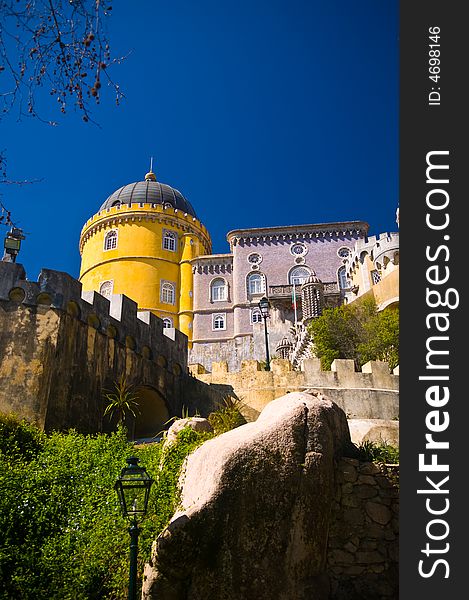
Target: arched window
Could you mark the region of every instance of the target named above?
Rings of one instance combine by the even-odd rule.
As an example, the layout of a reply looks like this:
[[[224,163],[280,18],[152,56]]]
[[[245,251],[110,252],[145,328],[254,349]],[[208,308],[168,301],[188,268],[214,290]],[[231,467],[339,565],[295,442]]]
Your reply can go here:
[[[215,330],[225,330],[226,328],[226,314],[223,313],[219,314],[214,314],[212,318],[212,329]]]
[[[111,298],[113,291],[113,281],[105,281],[100,284],[99,291],[99,293],[103,296],[109,299]]]
[[[350,287],[350,283],[347,277],[346,271],[345,267],[341,267],[338,271],[338,275],[339,287],[341,289],[346,289]]]
[[[175,252],[177,247],[177,235],[176,233],[172,231],[164,230],[163,235],[163,248],[170,251]]]
[[[259,308],[254,308],[252,309],[251,310],[251,324],[259,323],[262,322],[262,315]]]
[[[175,287],[172,283],[168,282],[161,282],[161,302],[167,304],[175,304]]]
[[[306,267],[294,267],[290,272],[289,277],[289,281],[290,285],[302,285],[309,277],[311,273]]]
[[[117,244],[118,238],[117,230],[111,230],[105,235],[104,242],[104,249],[105,251],[110,250],[117,248]]]
[[[222,301],[227,301],[227,285],[226,281],[222,278],[215,278],[211,283],[211,302]]]
[[[251,273],[247,279],[247,285],[248,293],[251,295],[261,294],[265,293],[265,279],[263,274],[259,273]]]
[[[167,317],[166,317],[162,319],[163,321],[163,328],[172,328],[173,326],[173,322],[171,318]]]

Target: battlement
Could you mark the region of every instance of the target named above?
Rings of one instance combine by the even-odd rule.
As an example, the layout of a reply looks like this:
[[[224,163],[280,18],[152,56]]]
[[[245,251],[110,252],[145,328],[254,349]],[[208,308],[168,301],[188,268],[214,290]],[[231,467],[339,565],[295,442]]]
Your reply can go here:
[[[354,361],[350,359],[335,359],[332,363],[330,371],[322,369],[320,358],[314,358],[304,359],[302,371],[295,371],[291,362],[287,359],[273,358],[271,362],[271,372],[264,370],[264,363],[256,360],[242,360],[240,370],[234,371],[230,370],[226,361],[212,363],[212,372],[210,373],[200,364],[189,365],[189,370],[194,376],[205,375],[211,375],[214,380],[216,376],[229,375],[247,375],[262,372],[270,373],[275,377],[292,373],[303,376],[306,384],[326,384],[331,387],[370,387],[373,379],[374,387],[383,389],[398,390],[399,366],[391,372],[388,363],[384,361],[370,361],[362,366],[361,371],[356,371]]]
[[[393,232],[391,233],[382,233],[377,236],[372,236],[357,241],[354,246],[350,255],[346,260],[346,266],[349,277],[357,265],[361,262],[364,255],[368,255],[374,263],[383,261],[384,257],[393,262],[399,251],[399,232]]]
[[[212,363],[212,372],[208,373],[202,365],[198,364],[189,365],[189,372],[203,382],[216,386],[229,386],[248,408],[251,417],[260,412],[266,403],[291,391],[320,390],[329,398],[337,403],[352,418],[378,418],[395,419],[399,412],[398,396],[399,388],[399,369],[397,368],[391,373],[388,363],[381,361],[371,361],[365,364],[359,372],[355,371],[354,360],[336,359],[332,364],[330,371],[322,370],[319,358],[311,358],[303,361],[303,371],[296,371],[289,360],[276,358],[271,360],[271,371],[265,371],[261,362],[254,360],[242,361],[240,371],[230,371],[226,361]]]
[[[199,219],[174,207],[167,205],[148,203],[133,203],[131,204],[120,204],[100,211],[88,219],[82,228],[80,236],[80,252],[82,252],[83,245],[87,238],[108,222],[112,225],[118,222],[136,222],[144,220],[160,220],[165,221],[165,219],[176,218],[181,227],[190,231],[196,230],[201,233],[208,250],[211,251],[211,245],[209,232]]]
[[[155,358],[159,355],[173,358],[184,371],[187,364],[187,336],[175,329],[164,329],[162,320],[149,311],[138,311],[136,303],[125,295],[117,294],[113,295],[110,300],[96,292],[83,292],[81,283],[66,273],[48,269],[42,269],[37,282],[28,281],[22,264],[0,262],[0,302],[14,302],[25,306],[50,307],[73,317],[147,358]]]

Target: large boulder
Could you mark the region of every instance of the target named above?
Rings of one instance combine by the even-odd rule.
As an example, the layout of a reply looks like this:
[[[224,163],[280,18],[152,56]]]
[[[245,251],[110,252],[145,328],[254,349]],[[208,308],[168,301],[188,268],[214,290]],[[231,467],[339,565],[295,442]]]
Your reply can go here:
[[[291,393],[268,404],[254,423],[249,423],[206,442],[187,459],[181,478],[182,490],[181,507],[153,545],[151,561],[145,568],[142,598],[165,600],[324,600],[329,593],[325,567],[329,519],[334,487],[334,463],[337,458],[353,451],[345,413],[336,405],[319,394]]]
[[[198,432],[212,432],[213,430],[212,426],[206,418],[199,417],[193,416],[195,417],[190,417],[178,419],[169,427],[165,440],[167,445],[174,443],[177,439],[177,435],[184,429],[188,427]]]
[[[350,419],[348,422],[351,438],[354,444],[359,444],[366,441],[373,442],[378,444],[382,443],[386,443],[394,447],[399,447],[399,421],[395,420],[371,419]]]

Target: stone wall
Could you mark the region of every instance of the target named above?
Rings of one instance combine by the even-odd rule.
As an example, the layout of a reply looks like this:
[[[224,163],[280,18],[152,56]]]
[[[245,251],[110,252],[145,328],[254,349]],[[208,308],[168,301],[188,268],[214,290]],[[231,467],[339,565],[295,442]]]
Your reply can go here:
[[[28,281],[21,265],[0,261],[0,411],[13,412],[36,423],[45,430],[74,428],[82,432],[94,432],[104,430],[112,425],[103,416],[105,406],[103,392],[111,389],[122,373],[138,390],[141,413],[135,426],[155,435],[170,416],[181,415],[184,406],[192,415],[196,410],[204,416],[210,411],[220,397],[216,390],[187,375],[187,337],[176,329],[163,329],[162,321],[150,312],[138,313],[136,303],[125,296],[115,294],[110,301],[99,294],[92,292],[81,295],[81,284],[65,273],[43,269],[36,283]]]
[[[337,471],[335,498],[333,502],[328,547],[327,567],[331,586],[331,600],[393,600],[398,598],[399,502],[399,489],[398,485],[399,469],[397,465],[389,466],[360,462],[356,459],[342,458],[339,463]]]
[[[244,403],[245,407],[244,411],[246,419],[255,420],[267,403],[290,392],[297,391],[319,390],[343,409],[348,418],[396,420],[399,414],[399,382],[398,369],[391,373],[387,363],[380,361],[371,361],[363,366],[361,372],[356,372],[353,360],[339,359],[334,361],[330,371],[321,370],[319,359],[308,359],[304,361],[303,371],[294,371],[290,361],[282,359],[272,359],[270,371],[261,370],[263,365],[257,361],[243,361],[239,371],[230,371],[225,361],[212,364],[212,372],[208,374],[202,365],[189,365],[189,369],[196,378],[215,387],[220,387],[226,392],[230,391]]]

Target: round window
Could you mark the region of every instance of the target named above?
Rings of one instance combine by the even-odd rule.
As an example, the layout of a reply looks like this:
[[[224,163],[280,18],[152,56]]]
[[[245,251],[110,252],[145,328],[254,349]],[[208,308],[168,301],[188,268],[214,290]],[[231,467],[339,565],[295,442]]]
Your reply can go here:
[[[253,265],[257,265],[261,263],[262,259],[262,258],[259,254],[255,253],[248,255],[248,262]]]
[[[350,250],[348,249],[349,248],[343,247],[339,249],[337,253],[339,257],[343,258],[347,258],[350,254]]]
[[[306,248],[303,244],[297,243],[292,245],[291,249],[291,253],[295,256],[301,256],[305,254],[306,254]]]

